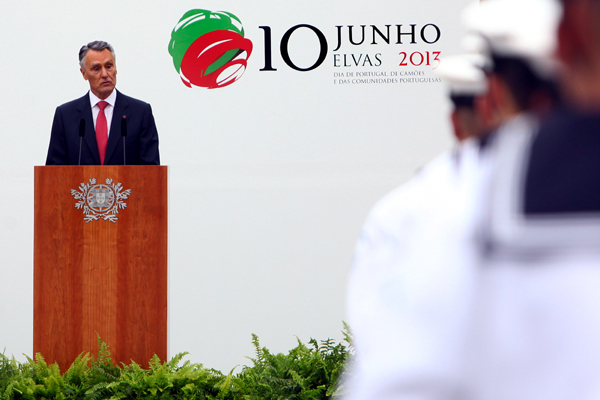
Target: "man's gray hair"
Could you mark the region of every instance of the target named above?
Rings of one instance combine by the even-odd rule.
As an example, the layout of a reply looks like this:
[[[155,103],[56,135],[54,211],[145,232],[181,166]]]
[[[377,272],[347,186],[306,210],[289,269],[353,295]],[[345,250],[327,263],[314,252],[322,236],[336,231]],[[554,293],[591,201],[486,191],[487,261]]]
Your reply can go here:
[[[108,43],[104,41],[94,41],[82,46],[79,52],[79,64],[81,68],[85,70],[85,58],[88,51],[92,50],[100,52],[108,48],[112,54],[113,58],[116,61],[115,53],[113,47]]]

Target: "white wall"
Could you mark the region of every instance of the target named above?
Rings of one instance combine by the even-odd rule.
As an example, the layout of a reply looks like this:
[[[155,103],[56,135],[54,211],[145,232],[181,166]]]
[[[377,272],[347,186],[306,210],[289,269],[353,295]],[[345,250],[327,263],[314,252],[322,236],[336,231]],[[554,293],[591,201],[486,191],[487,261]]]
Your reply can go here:
[[[152,104],[159,131],[162,163],[170,166],[170,355],[189,350],[191,360],[226,371],[253,355],[251,333],[259,334],[262,344],[277,352],[290,350],[297,340],[341,338],[346,281],[354,245],[367,212],[377,199],[409,178],[415,170],[452,144],[443,83],[334,85],[334,72],[407,71],[398,65],[400,51],[441,51],[442,56],[460,52],[460,12],[471,0],[377,0],[362,2],[353,0],[247,1],[108,0],[101,3],[77,0],[54,2],[4,0],[0,9],[1,90],[0,105],[0,226],[0,348],[22,360],[22,353],[32,356],[33,287],[33,166],[44,164],[55,106],[85,94],[87,87],[78,70],[77,53],[81,45],[97,38],[112,43],[117,53],[118,89]],[[245,76],[229,87],[212,90],[185,87],[179,79],[167,50],[171,31],[185,11],[195,8],[230,11],[241,19],[254,48]],[[429,22],[437,25],[443,34],[437,43],[408,45],[386,44],[341,47],[339,54],[382,54],[382,67],[333,67],[338,25],[402,25],[418,24],[418,29]],[[279,41],[284,32],[298,24],[310,24],[320,29],[328,38],[329,50],[325,63],[311,72],[298,72],[285,65],[279,54]],[[302,28],[291,37],[290,52],[298,64],[309,65],[316,57],[316,37]],[[259,71],[264,65],[263,29],[266,24],[273,31],[273,63],[277,71]],[[426,77],[434,77],[431,67],[407,68],[424,73]]]

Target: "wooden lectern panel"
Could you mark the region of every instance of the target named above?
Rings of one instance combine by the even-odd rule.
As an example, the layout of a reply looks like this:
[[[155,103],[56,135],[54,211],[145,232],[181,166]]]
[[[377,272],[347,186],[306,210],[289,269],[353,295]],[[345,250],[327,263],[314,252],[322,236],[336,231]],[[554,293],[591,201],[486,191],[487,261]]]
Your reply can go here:
[[[48,363],[57,361],[64,372],[81,352],[97,353],[97,334],[108,344],[114,363],[134,361],[146,367],[154,353],[165,361],[167,353],[167,166],[47,166],[35,168],[34,289],[34,353],[41,353]],[[93,192],[105,192],[102,205],[110,204],[110,194],[119,192],[115,185],[121,183],[121,193],[132,190],[126,199],[112,198],[113,204],[120,201],[123,206],[111,217],[105,220],[108,213],[96,203],[86,202],[92,220],[85,222],[83,210],[76,208],[76,204],[94,196]],[[72,190],[81,195],[79,200],[74,197]],[[109,220],[116,217],[115,223]]]

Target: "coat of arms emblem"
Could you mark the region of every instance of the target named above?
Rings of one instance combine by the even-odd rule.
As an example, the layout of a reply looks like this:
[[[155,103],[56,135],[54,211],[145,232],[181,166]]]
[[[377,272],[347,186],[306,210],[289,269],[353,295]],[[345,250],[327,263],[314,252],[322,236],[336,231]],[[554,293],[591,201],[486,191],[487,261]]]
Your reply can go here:
[[[128,198],[131,193],[131,189],[124,190],[121,183],[113,183],[113,179],[107,178],[104,184],[97,184],[96,178],[91,178],[88,183],[81,183],[79,190],[72,189],[71,193],[77,202],[74,207],[83,210],[85,223],[101,219],[115,223],[118,219],[117,215],[120,209],[124,209],[128,205],[123,201]]]

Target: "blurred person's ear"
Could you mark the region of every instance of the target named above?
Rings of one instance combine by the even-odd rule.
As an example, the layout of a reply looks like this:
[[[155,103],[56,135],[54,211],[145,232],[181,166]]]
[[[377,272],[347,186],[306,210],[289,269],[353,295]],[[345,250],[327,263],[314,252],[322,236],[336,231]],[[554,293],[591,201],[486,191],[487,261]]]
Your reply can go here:
[[[500,123],[520,112],[519,108],[506,82],[494,73],[488,74],[488,89],[490,104],[498,123]]]
[[[568,70],[580,68],[584,66],[589,66],[593,57],[590,53],[593,47],[597,46],[598,40],[598,30],[595,26],[599,23],[598,8],[594,0],[566,0],[562,18],[558,28],[558,56]]]
[[[483,125],[482,130],[485,131],[489,131],[495,128],[499,125],[500,121],[497,110],[495,110],[491,96],[488,90],[483,94],[475,98],[474,106],[477,111],[481,120]]]

